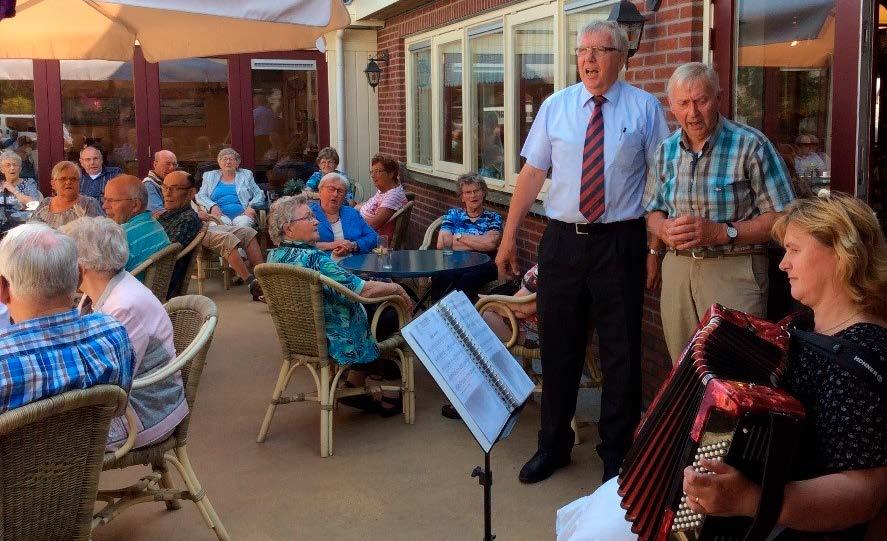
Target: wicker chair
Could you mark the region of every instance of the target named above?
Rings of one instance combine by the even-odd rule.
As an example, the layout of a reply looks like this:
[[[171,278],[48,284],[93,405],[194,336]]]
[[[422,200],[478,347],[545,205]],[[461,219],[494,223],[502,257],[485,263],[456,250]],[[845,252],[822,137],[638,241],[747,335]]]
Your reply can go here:
[[[393,214],[389,221],[394,223],[394,230],[390,244],[390,250],[400,250],[404,249],[407,237],[411,214],[414,203],[411,199],[409,202]]]
[[[2,476],[2,504],[0,508],[0,537],[5,541],[33,540],[52,541],[90,540],[90,525],[110,420],[125,409],[128,397],[123,389],[112,385],[99,385],[86,389],[67,392],[28,404],[0,415],[0,472]]]
[[[185,389],[185,395],[190,411],[169,436],[163,440],[138,449],[131,449],[135,434],[131,410],[127,410],[130,423],[129,440],[114,453],[105,454],[103,470],[118,469],[139,465],[150,465],[153,471],[136,484],[119,490],[99,491],[97,499],[107,504],[93,516],[93,528],[109,522],[125,509],[141,502],[164,501],[168,510],[180,509],[179,500],[190,500],[196,504],[207,526],[213,529],[220,540],[226,540],[230,538],[203,489],[190,462],[187,451],[188,429],[195,405],[199,383],[217,322],[216,306],[210,299],[195,294],[172,298],[165,306],[173,324],[176,359],[163,368],[135,380],[132,385],[133,389],[145,387],[170,376],[180,370]],[[167,464],[173,465],[186,484],[186,490],[175,489]]]
[[[282,347],[283,361],[274,390],[257,438],[259,444],[264,441],[277,405],[298,401],[314,401],[320,403],[320,453],[323,458],[333,453],[333,411],[337,398],[369,393],[374,390],[369,387],[359,388],[338,388],[340,378],[349,366],[340,366],[328,356],[323,310],[322,287],[329,287],[350,300],[364,304],[380,304],[371,323],[371,332],[375,336],[379,316],[385,307],[392,307],[398,312],[400,327],[409,321],[409,308],[397,295],[370,299],[362,297],[316,271],[291,265],[266,263],[256,266],[255,273],[262,287]],[[404,422],[411,425],[414,421],[414,374],[412,353],[399,333],[377,344],[382,356],[391,359],[398,364],[401,374],[400,386],[378,386],[382,389],[402,392]],[[305,365],[314,379],[316,391],[311,393],[300,393],[294,396],[282,396],[296,368]]]
[[[514,313],[509,305],[518,304],[528,304],[536,301],[536,293],[524,296],[489,295],[481,298],[475,305],[479,313],[483,314],[487,311],[493,310],[507,317],[512,333],[509,340],[505,341],[505,345],[515,358],[517,358],[529,376],[535,382],[534,394],[540,394],[542,390],[542,377],[532,366],[534,360],[541,360],[541,349],[528,347],[518,342],[519,334],[518,321]],[[590,343],[586,352],[586,364],[588,369],[589,379],[580,384],[580,388],[599,388],[602,384],[602,377],[600,368],[596,358],[592,355]],[[572,424],[574,431],[576,444],[580,443],[578,428],[588,423],[581,423],[574,417]]]
[[[178,263],[188,257],[187,271],[183,274],[181,282],[176,290],[170,292],[169,298],[175,297],[187,294],[191,278],[197,263],[199,252],[209,224],[203,223],[202,227],[194,238],[177,256],[176,261]]]
[[[144,283],[161,302],[165,302],[172,277],[174,267],[182,247],[180,243],[173,243],[153,254],[130,272],[133,276],[137,276],[145,271],[145,278]]]

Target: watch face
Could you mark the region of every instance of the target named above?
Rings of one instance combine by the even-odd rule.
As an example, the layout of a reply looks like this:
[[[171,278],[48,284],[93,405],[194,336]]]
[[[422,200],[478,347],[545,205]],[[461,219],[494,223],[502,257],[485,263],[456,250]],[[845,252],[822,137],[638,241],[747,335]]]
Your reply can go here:
[[[734,239],[738,236],[738,232],[736,228],[728,225],[727,230],[727,234],[729,238]]]

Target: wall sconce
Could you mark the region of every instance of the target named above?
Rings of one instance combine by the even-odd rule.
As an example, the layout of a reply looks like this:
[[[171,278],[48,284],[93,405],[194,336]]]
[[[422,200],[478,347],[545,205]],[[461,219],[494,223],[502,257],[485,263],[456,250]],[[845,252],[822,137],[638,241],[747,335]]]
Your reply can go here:
[[[383,51],[380,55],[378,52],[376,57],[370,57],[364,72],[366,76],[368,83],[374,91],[379,84],[382,72],[382,68],[376,62],[384,62],[387,64],[389,61],[389,55],[387,51]]]
[[[643,30],[645,19],[636,8],[633,3],[627,0],[622,0],[620,3],[615,5],[608,16],[608,20],[617,22],[626,32],[628,39],[628,46],[627,57],[630,58],[636,53],[639,48]]]

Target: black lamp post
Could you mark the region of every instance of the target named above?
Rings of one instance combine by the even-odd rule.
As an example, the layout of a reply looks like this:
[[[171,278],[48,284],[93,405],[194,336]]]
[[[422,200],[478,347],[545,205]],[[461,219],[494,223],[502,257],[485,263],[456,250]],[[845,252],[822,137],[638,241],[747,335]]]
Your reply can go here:
[[[608,20],[617,22],[625,31],[628,38],[628,46],[627,57],[630,58],[636,53],[639,48],[645,20],[633,3],[627,0],[623,0],[613,7],[608,17]]]
[[[377,54],[377,57],[370,57],[364,72],[366,76],[368,83],[374,91],[379,84],[382,72],[382,69],[377,62],[384,62],[387,64],[389,60],[389,56],[387,51]]]

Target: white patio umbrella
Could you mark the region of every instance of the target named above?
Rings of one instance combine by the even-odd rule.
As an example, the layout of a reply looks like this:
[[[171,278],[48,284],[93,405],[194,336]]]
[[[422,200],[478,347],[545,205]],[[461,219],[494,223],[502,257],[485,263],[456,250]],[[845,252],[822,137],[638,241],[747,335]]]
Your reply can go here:
[[[17,2],[16,17],[0,20],[0,58],[128,60],[132,58],[133,46],[137,40],[149,62],[202,56],[310,48],[327,32],[348,27],[350,18],[341,0],[25,0]]]

